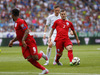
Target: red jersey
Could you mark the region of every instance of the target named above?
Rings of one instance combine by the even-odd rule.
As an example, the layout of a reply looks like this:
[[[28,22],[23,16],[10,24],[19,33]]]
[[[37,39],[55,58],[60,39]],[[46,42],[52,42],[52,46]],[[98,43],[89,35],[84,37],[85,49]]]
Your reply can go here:
[[[70,21],[66,20],[59,19],[55,21],[52,27],[52,28],[57,30],[57,34],[55,40],[56,41],[62,39],[69,39],[68,32],[70,27],[72,31],[73,29],[74,31],[74,26],[73,25]]]
[[[20,43],[21,46],[22,44],[22,39],[24,35],[26,29],[28,29],[27,23],[22,19],[18,18],[14,25],[14,28],[16,32],[16,36],[18,40]],[[28,38],[32,38],[31,37],[29,33],[25,41],[29,40],[28,39]]]

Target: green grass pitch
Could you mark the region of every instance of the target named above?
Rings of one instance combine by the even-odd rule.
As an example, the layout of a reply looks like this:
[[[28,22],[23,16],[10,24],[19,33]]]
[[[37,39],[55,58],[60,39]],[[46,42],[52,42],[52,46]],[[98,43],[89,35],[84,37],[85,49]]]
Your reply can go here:
[[[76,66],[70,66],[69,64],[69,60],[67,55],[67,51],[65,50],[63,51],[63,55],[60,60],[63,64],[63,66],[53,65],[53,63],[55,52],[55,46],[53,46],[51,55],[50,60],[50,62],[48,66],[44,66],[49,70],[49,74],[47,75],[100,75],[100,45],[79,45],[81,46],[74,45],[73,47],[73,51],[74,57],[76,56],[80,58],[81,60],[81,61],[80,65]],[[33,66],[23,58],[21,50],[21,47],[16,46],[11,48],[7,47],[0,47],[1,51],[2,50],[0,54],[0,75],[40,75],[38,74],[42,72],[42,71]],[[47,46],[38,46],[38,53],[41,50],[43,50],[45,54],[46,52]],[[40,64],[44,65],[45,61],[43,58],[39,60]]]

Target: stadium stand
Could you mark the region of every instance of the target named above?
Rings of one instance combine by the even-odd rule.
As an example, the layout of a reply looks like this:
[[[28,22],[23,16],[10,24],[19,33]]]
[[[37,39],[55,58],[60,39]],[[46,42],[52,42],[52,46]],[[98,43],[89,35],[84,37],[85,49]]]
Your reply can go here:
[[[60,6],[61,6],[62,9],[66,9],[67,13],[67,16],[70,21],[72,21],[77,32],[89,32],[96,33],[100,32],[100,0],[0,0],[0,32],[12,32],[14,31],[13,26],[14,23],[12,19],[11,18],[11,11],[13,8],[17,8],[20,9],[20,17],[24,19],[25,19],[28,24],[29,28],[31,32],[42,32],[44,29],[45,24],[47,16],[53,13],[53,6],[57,4]]]

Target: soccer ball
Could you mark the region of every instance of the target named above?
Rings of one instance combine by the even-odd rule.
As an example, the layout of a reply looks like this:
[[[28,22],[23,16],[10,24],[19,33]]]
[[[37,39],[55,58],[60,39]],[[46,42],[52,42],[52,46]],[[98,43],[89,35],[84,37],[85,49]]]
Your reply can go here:
[[[72,63],[75,65],[79,65],[80,63],[80,58],[79,57],[75,57],[72,59]]]

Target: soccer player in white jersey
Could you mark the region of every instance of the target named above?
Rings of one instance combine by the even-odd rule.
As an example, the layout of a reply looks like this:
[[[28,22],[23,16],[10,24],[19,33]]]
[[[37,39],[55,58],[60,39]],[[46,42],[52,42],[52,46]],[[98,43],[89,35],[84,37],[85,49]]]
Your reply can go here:
[[[50,29],[52,29],[52,26],[53,24],[56,20],[61,18],[59,12],[60,14],[60,7],[57,5],[55,5],[54,8],[54,14],[53,14],[49,16],[48,16],[45,27],[44,32],[43,40],[44,39],[46,38],[46,34],[47,28],[50,24]],[[54,42],[56,35],[56,29],[53,34],[51,39],[52,39],[50,43],[48,43],[47,54],[48,59],[44,65],[48,65],[49,63],[49,59],[51,54],[51,50],[53,43],[55,46],[55,42]],[[55,61],[56,57],[56,53],[55,56],[53,64],[55,65],[56,63]]]

